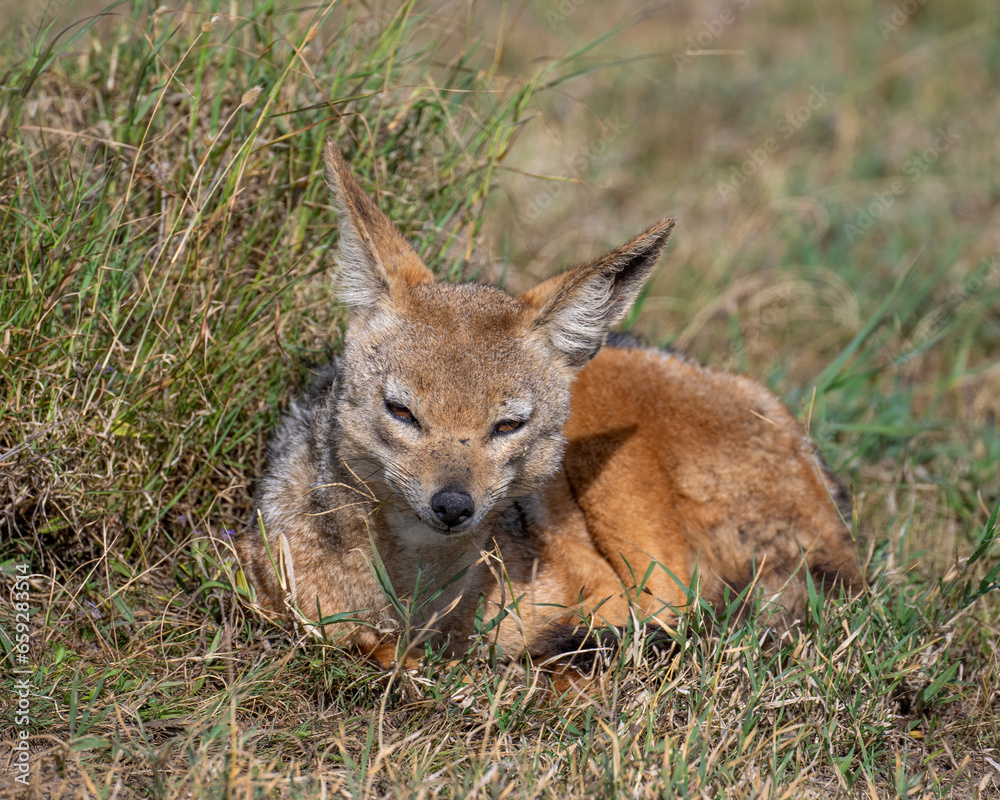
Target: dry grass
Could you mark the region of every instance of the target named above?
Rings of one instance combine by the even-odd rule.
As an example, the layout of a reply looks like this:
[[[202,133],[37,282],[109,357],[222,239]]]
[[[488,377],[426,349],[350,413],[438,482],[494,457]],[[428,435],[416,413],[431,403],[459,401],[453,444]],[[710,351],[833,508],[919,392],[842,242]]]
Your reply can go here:
[[[0,794],[6,797],[398,796],[987,797],[1000,795],[1000,677],[996,526],[1000,455],[1000,269],[995,127],[1000,60],[997,14],[989,3],[922,4],[892,29],[894,6],[809,8],[776,1],[658,9],[609,33],[609,17],[584,3],[492,7],[286,9],[267,3],[210,13],[194,5],[144,16],[138,4],[56,38],[59,27],[9,38],[0,67],[0,257],[5,263],[0,294],[0,658],[13,703],[0,722],[4,742],[29,731],[29,788],[17,782],[17,750],[0,752]],[[319,143],[330,134],[344,144],[359,172],[439,275],[489,277],[516,287],[604,248],[667,212],[681,217],[676,244],[633,320],[639,329],[717,365],[761,376],[803,414],[828,457],[854,489],[863,552],[875,581],[870,595],[854,601],[813,597],[799,634],[776,644],[751,627],[710,634],[700,611],[686,621],[672,656],[647,660],[629,637],[622,659],[585,691],[555,699],[535,670],[428,656],[422,674],[388,673],[266,618],[236,590],[229,533],[246,523],[267,437],[288,395],[337,343],[340,319],[328,279],[333,214],[321,178]],[[814,87],[824,87],[787,139],[779,125],[808,102]],[[27,725],[18,721],[18,680],[27,680]],[[27,573],[27,623],[15,606]],[[949,125],[960,135],[925,157]]]

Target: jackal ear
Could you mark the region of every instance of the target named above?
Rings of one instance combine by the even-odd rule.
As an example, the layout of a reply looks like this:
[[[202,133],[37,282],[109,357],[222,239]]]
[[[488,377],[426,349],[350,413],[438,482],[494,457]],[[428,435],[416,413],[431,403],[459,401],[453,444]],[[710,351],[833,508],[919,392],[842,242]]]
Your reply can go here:
[[[339,250],[338,295],[352,312],[371,310],[391,300],[404,287],[433,282],[434,277],[399,230],[364,191],[356,181],[336,144],[329,139],[324,149],[328,183],[334,191],[339,221]]]
[[[581,369],[602,347],[611,327],[623,318],[635,300],[675,227],[673,219],[663,219],[626,243],[597,260],[571,269],[540,284],[522,295],[519,299],[528,306],[533,317],[531,324],[565,360],[568,368]]]

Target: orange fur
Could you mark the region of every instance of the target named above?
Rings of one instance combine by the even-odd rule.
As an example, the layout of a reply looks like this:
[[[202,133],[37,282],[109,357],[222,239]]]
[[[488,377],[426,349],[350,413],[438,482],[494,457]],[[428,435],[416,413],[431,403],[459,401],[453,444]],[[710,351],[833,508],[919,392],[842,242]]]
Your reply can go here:
[[[807,569],[817,581],[862,586],[853,542],[841,514],[845,499],[796,421],[778,400],[752,380],[704,368],[670,353],[605,339],[633,302],[669,237],[674,223],[665,219],[602,258],[565,272],[516,298],[490,287],[437,284],[402,235],[359,187],[334,145],[326,157],[341,217],[340,295],[349,312],[345,353],[308,397],[295,405],[272,443],[270,467],[257,499],[266,536],[248,532],[237,542],[243,564],[262,601],[315,623],[327,618],[327,634],[387,665],[397,656],[396,642],[431,640],[461,654],[477,631],[477,618],[507,655],[551,655],[576,640],[565,635],[583,622],[621,626],[635,613],[668,624],[686,605],[695,573],[703,596],[718,606],[729,592],[750,592],[769,602],[774,624],[792,625],[804,602]]]

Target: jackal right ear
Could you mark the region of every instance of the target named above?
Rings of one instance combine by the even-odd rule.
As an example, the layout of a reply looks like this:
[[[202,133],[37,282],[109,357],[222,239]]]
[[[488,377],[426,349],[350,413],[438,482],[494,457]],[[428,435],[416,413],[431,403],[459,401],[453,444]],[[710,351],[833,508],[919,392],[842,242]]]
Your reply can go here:
[[[528,309],[531,328],[542,336],[570,369],[580,369],[601,349],[611,327],[622,319],[634,302],[673,230],[673,219],[663,219],[626,243],[593,262],[579,266],[547,280],[521,295],[520,299]]]
[[[335,192],[339,225],[339,259],[338,292],[340,298],[352,313],[370,311],[388,302],[406,287],[433,282],[434,277],[399,230],[358,184],[334,141],[328,140],[325,147],[325,160],[327,167],[327,182]]]

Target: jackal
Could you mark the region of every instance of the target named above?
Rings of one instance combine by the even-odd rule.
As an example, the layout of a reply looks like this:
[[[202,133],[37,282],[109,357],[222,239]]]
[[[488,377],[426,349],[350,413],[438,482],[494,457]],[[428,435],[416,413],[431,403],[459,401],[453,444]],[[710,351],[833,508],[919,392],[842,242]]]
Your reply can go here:
[[[326,627],[328,636],[388,664],[397,656],[396,643],[428,639],[454,653],[465,652],[476,633],[490,637],[507,657],[555,652],[583,625],[622,626],[634,615],[668,624],[691,602],[691,585],[713,605],[742,592],[760,598],[779,624],[790,625],[803,606],[808,579],[860,588],[862,581],[849,527],[850,503],[794,417],[772,394],[751,379],[715,371],[608,331],[627,313],[672,233],[674,221],[664,218],[614,251],[550,279],[517,297],[490,286],[438,283],[400,232],[355,181],[336,146],[328,142],[325,161],[340,215],[339,298],[348,310],[344,352],[287,414],[270,447],[270,465],[258,494],[259,523],[238,540],[241,561],[262,602]]]

